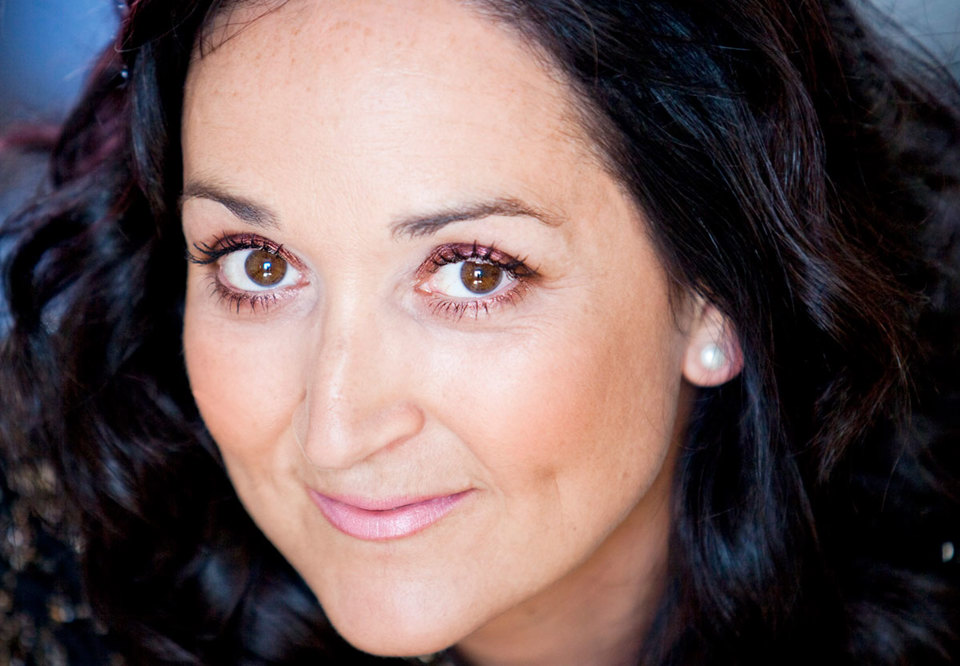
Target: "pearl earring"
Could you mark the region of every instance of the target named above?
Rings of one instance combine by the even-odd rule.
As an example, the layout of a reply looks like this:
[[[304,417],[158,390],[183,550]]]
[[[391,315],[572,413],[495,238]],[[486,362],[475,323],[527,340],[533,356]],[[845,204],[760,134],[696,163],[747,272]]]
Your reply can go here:
[[[720,346],[714,343],[709,343],[704,346],[700,353],[700,361],[704,368],[711,371],[717,371],[723,368],[726,363],[726,358],[724,353]]]

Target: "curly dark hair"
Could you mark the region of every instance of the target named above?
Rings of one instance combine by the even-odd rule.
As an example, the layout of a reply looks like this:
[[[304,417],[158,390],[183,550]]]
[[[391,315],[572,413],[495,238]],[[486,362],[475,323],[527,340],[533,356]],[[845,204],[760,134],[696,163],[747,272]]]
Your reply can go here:
[[[567,76],[595,142],[650,224],[652,238],[675,285],[702,295],[732,322],[744,354],[743,373],[720,388],[701,389],[675,476],[668,588],[644,644],[644,664],[834,663],[949,664],[960,654],[960,569],[949,551],[960,542],[960,319],[957,236],[960,225],[960,90],[945,71],[879,37],[856,0],[471,0],[476,10],[539,48]],[[233,3],[223,0],[131,0],[116,43],[106,50],[53,150],[48,187],[5,225],[14,246],[5,264],[5,285],[13,320],[0,357],[3,444],[18,456],[53,459],[85,536],[84,566],[88,589],[99,615],[134,658],[151,663],[351,663],[384,662],[351,649],[330,627],[311,592],[244,513],[197,411],[186,379],[181,346],[185,251],[177,207],[182,178],[179,139],[184,80],[192,56],[210,47],[204,27]]]

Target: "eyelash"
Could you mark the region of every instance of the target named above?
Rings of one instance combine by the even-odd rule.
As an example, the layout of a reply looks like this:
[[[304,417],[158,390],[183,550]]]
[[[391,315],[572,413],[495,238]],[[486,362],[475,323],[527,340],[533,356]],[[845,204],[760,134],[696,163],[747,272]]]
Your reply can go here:
[[[490,314],[492,309],[518,302],[524,295],[532,280],[539,276],[537,271],[529,267],[525,260],[516,258],[502,252],[492,245],[485,246],[475,242],[471,244],[457,243],[441,245],[435,249],[417,271],[417,287],[421,286],[444,266],[469,261],[495,266],[516,282],[509,288],[492,296],[467,299],[457,299],[428,296],[430,309],[436,315],[458,320],[469,314],[475,319]],[[190,262],[202,266],[216,265],[222,258],[234,252],[245,250],[262,250],[281,257],[297,269],[303,265],[280,245],[255,234],[221,235],[211,243],[194,243],[193,248],[197,254],[188,250],[186,259]],[[210,276],[213,291],[221,301],[228,302],[230,308],[239,314],[242,307],[251,311],[266,310],[282,298],[276,290],[257,292],[239,290],[226,285],[218,273]]]
[[[470,244],[451,244],[443,245],[435,249],[418,273],[418,285],[426,281],[424,273],[432,275],[444,266],[467,261],[473,261],[498,267],[516,281],[515,285],[491,297],[479,297],[465,300],[436,297],[428,304],[435,314],[457,320],[461,319],[466,315],[470,315],[475,319],[491,313],[491,309],[517,303],[523,296],[530,285],[530,281],[538,277],[537,271],[530,268],[525,260],[516,258],[499,251],[494,245],[482,246],[477,242]]]
[[[214,265],[222,258],[234,252],[245,250],[262,250],[282,258],[291,266],[297,268],[302,265],[280,245],[254,234],[221,235],[211,243],[194,243],[193,247],[199,256],[187,250],[187,261],[202,266]],[[210,279],[213,291],[220,301],[228,302],[230,308],[239,314],[242,308],[247,308],[253,312],[259,309],[264,311],[281,298],[276,290],[257,292],[234,289],[223,283],[218,274],[213,274]]]

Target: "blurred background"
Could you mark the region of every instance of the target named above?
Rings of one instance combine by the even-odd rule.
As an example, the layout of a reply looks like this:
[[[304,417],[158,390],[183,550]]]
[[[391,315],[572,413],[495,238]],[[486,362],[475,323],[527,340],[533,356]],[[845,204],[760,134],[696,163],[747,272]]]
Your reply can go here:
[[[0,0],[0,124],[6,125],[19,120],[33,120],[54,121],[62,117],[80,90],[92,56],[108,43],[117,23],[117,3],[110,0]]]
[[[18,123],[56,124],[63,118],[80,91],[94,55],[109,43],[118,21],[117,3],[112,0],[0,0],[0,136]],[[0,154],[0,222],[13,212],[41,179],[44,168],[42,157],[8,152]],[[0,333],[5,327],[5,305],[0,301]]]

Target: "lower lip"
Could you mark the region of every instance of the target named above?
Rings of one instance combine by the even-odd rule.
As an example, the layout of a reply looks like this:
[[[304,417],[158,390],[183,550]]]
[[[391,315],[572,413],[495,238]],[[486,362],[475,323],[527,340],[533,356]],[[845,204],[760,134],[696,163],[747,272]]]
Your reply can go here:
[[[470,491],[405,503],[396,503],[392,508],[380,509],[372,509],[362,508],[354,504],[326,496],[311,489],[309,493],[314,502],[331,525],[343,533],[362,540],[379,541],[402,538],[419,532],[439,521],[451,511]]]

